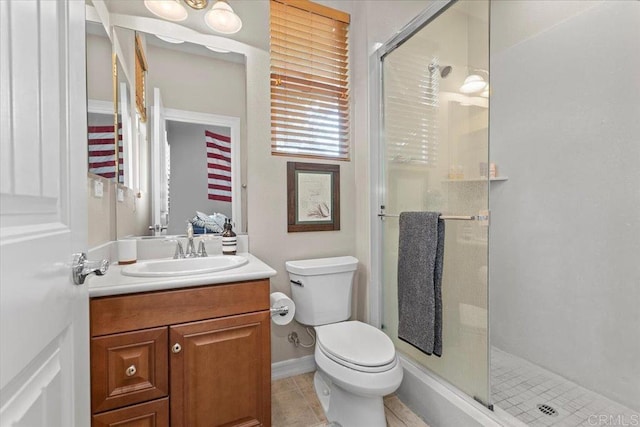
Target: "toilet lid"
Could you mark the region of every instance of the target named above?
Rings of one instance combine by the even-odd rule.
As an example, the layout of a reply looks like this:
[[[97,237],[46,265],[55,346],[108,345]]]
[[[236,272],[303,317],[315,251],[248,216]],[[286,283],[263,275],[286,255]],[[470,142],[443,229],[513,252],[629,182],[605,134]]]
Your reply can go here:
[[[358,321],[348,321],[316,327],[317,341],[323,351],[334,359],[336,358],[354,365],[365,367],[381,367],[393,363],[396,359],[395,348],[390,338],[381,331],[374,327]]]

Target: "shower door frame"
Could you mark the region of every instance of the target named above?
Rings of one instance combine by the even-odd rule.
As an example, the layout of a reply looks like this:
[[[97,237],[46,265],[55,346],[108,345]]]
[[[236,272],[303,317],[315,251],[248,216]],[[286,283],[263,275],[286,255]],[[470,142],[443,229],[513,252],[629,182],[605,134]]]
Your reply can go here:
[[[369,323],[381,330],[382,324],[383,302],[383,288],[382,284],[383,270],[383,247],[382,234],[383,223],[379,214],[384,213],[381,207],[385,202],[386,191],[383,173],[385,169],[385,163],[383,141],[384,130],[383,77],[383,58],[409,39],[459,0],[437,0],[433,2],[390,39],[378,47],[369,57],[369,67],[370,83],[369,88],[371,111],[369,128],[371,145],[369,154],[370,180],[371,184],[370,193],[370,208],[371,274],[369,298]],[[488,349],[490,345],[490,315],[488,295],[487,296],[487,371],[488,402],[480,402],[461,390],[444,378],[435,373],[430,371],[433,376],[440,379],[444,386],[466,400],[470,399],[474,403],[486,409],[493,411],[493,407],[491,395],[491,355]],[[491,289],[488,282],[487,293]],[[490,141],[488,141],[488,150],[490,150]]]

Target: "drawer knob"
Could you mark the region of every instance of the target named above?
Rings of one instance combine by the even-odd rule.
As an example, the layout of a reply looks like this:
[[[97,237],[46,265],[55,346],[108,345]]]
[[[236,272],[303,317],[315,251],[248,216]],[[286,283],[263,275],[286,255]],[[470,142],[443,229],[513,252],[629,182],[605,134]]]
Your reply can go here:
[[[179,343],[175,343],[172,347],[172,352],[176,354],[180,352],[182,349],[181,345]]]
[[[125,372],[126,376],[131,377],[135,375],[137,371],[135,365],[131,365],[131,366],[127,368]]]

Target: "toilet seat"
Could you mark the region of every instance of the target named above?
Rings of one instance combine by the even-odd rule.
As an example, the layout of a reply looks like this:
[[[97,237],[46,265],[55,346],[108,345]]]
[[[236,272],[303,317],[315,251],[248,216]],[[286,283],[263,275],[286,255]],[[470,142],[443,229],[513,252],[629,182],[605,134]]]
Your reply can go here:
[[[398,363],[394,345],[388,336],[373,326],[357,321],[348,321],[316,327],[318,349],[327,357],[338,364],[357,371],[369,373],[383,372],[393,369]]]

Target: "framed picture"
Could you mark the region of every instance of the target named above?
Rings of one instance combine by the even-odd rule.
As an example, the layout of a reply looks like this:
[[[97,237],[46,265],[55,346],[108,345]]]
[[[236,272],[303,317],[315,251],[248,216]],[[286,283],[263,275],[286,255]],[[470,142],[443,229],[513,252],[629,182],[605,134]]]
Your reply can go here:
[[[296,162],[287,162],[287,172],[288,232],[322,231],[340,230],[340,165],[317,164]]]

